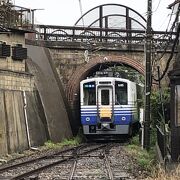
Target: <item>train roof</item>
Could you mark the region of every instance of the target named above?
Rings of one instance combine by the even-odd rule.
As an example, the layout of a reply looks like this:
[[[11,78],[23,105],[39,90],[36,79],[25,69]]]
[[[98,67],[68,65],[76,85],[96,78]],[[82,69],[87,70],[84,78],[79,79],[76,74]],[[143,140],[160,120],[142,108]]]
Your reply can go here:
[[[105,81],[112,81],[113,80],[125,82],[129,82],[136,83],[127,79],[115,77],[94,77],[92,78],[88,78],[81,81],[83,83],[93,81],[100,81],[98,80]]]

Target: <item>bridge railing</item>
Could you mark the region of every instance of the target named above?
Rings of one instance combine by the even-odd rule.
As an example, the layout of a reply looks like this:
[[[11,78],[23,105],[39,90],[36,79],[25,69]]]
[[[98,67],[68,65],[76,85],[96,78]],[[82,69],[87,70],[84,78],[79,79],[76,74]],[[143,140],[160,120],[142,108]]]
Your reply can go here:
[[[145,30],[129,30],[123,29],[101,28],[97,28],[70,26],[63,26],[43,25],[37,25],[35,26],[36,36],[36,40],[55,41],[63,41],[72,42],[74,41],[79,42],[94,43],[98,42],[111,43],[113,42],[119,44],[144,44],[146,36],[146,34]],[[153,41],[157,44],[155,45],[164,46],[168,44],[172,44],[175,33],[173,32],[156,31],[152,31],[152,33]]]
[[[14,5],[10,2],[1,1],[0,6],[0,22],[1,26],[8,28],[20,28],[24,30],[32,30],[31,17],[31,10],[28,8],[23,7]]]

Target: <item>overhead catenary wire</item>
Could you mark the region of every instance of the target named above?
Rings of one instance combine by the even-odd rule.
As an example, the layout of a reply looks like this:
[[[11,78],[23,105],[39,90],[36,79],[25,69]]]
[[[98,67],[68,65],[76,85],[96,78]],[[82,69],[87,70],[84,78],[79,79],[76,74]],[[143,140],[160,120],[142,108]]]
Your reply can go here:
[[[87,50],[86,49],[84,53],[85,61],[85,62],[89,62],[89,48],[90,50],[89,45],[91,43],[89,43],[87,35],[88,36],[86,33],[86,29],[84,21],[83,12],[82,4],[81,0],[79,0],[80,13],[81,15],[82,23],[84,30],[84,34],[86,38],[86,42]]]
[[[176,38],[175,38],[172,48],[170,56],[167,61],[166,67],[165,68],[161,76],[157,79],[153,78],[155,81],[161,81],[165,75],[169,67],[171,61],[173,57],[175,49],[179,39],[180,29],[180,22],[177,29],[177,31]]]
[[[161,60],[163,58],[167,51],[168,45],[169,47],[170,42],[172,42],[172,38],[174,30],[177,20],[179,16],[179,11],[176,15],[174,22],[173,22],[171,27],[170,30],[169,38],[168,38],[166,46],[165,45],[164,50],[160,57],[153,60],[152,65],[153,68],[155,62]],[[166,32],[167,33],[160,38],[166,38],[164,37],[168,36],[168,28],[167,26]],[[169,20],[168,27],[169,25],[172,17],[173,11],[173,9]]]
[[[172,17],[173,13],[173,9],[172,9],[169,20],[167,25],[166,30],[165,32],[167,33],[163,34],[164,35],[158,38],[164,38],[168,36],[169,35],[170,35],[169,39],[170,38],[172,37],[172,33],[175,26],[175,23],[176,21],[174,21],[170,29],[168,30]],[[168,33],[169,31],[170,33],[171,34]],[[174,19],[176,20],[176,18]],[[168,16],[169,16],[169,15],[168,14]],[[177,16],[176,15],[176,17],[177,17]],[[169,41],[168,40],[168,42],[169,42]]]
[[[152,13],[156,12],[158,9],[161,3],[161,0],[159,0],[157,7],[156,6],[155,10],[152,11]]]
[[[166,30],[167,32],[171,21],[174,9],[174,5],[173,8],[171,12],[169,20],[167,26]],[[172,27],[171,26],[171,28],[172,28]],[[171,30],[171,29],[170,28],[170,30]]]
[[[173,6],[173,10],[172,8],[171,12],[166,18],[163,22],[162,24],[166,23],[165,22],[166,19],[167,21],[167,18],[170,14],[170,17],[168,21],[167,28],[166,26],[166,31],[164,32],[167,32],[160,37],[158,38],[164,38],[169,36],[169,38],[168,43],[170,40],[171,37],[172,39],[172,33],[175,26],[175,20],[173,23],[170,29],[168,30],[170,23],[172,19],[174,8]],[[161,24],[160,28],[162,26]],[[171,34],[168,33],[169,31],[170,33]]]
[[[82,4],[81,0],[79,0],[80,13],[81,13],[82,20],[83,28],[85,26],[84,21],[83,15]]]
[[[169,16],[172,14],[170,13],[164,17],[165,18],[161,20],[161,25],[160,23],[158,27],[156,28],[161,29],[162,29],[163,25],[169,20]],[[167,29],[167,28],[166,27],[166,29]]]

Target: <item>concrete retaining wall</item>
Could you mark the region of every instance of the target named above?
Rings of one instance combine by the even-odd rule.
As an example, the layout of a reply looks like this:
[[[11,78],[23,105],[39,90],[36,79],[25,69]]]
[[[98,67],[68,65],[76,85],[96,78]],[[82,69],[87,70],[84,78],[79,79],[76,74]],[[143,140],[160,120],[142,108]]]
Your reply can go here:
[[[28,124],[29,128],[31,145],[33,146],[37,146],[42,145],[45,141],[49,140],[49,134],[47,128],[47,124],[44,112],[39,95],[38,91],[33,91],[35,92],[26,92],[27,108],[27,116]]]
[[[10,153],[23,151],[31,146],[38,146],[43,144],[49,137],[45,114],[39,95],[35,86],[34,76],[26,71],[26,59],[22,60],[16,60],[12,58],[12,48],[10,49],[11,55],[7,57],[0,57],[0,156]],[[24,32],[18,31],[14,31],[11,33],[0,34],[1,40],[12,47],[20,43],[24,48],[25,41],[24,36]],[[30,138],[28,139],[27,131],[29,133]],[[29,131],[26,130],[28,126]]]
[[[27,45],[28,51],[28,55],[30,58],[26,61],[29,72],[33,74],[35,77],[35,84],[39,93],[41,99],[47,122],[47,125],[50,138],[53,142],[59,142],[65,138],[69,138],[72,137],[72,133],[70,125],[67,107],[65,102],[65,94],[63,98],[63,89],[60,81],[58,78],[58,76],[48,49],[42,48],[44,47],[39,47]]]
[[[26,149],[28,149],[28,144],[26,127],[24,109],[24,102],[23,93],[22,91],[18,91],[0,90],[0,155],[4,155],[4,154],[22,151]],[[30,133],[30,136],[32,145],[39,145],[44,143],[47,139],[46,128],[44,122],[43,116],[40,105],[37,108],[37,104],[40,104],[37,99],[38,97],[36,92],[26,92],[27,96],[27,114]]]

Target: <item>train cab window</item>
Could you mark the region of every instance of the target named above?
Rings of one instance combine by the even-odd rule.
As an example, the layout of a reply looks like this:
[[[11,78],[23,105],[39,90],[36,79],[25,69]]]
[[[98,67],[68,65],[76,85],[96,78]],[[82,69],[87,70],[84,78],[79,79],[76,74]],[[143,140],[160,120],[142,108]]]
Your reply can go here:
[[[92,83],[93,82],[84,84],[83,89],[84,96],[83,101],[84,105],[96,105],[96,90],[94,81],[93,83]]]
[[[127,83],[123,82],[116,81],[115,84],[115,104],[118,105],[126,105],[128,104],[128,100],[127,87]]]
[[[178,86],[175,86],[175,112],[176,126],[180,126],[180,85],[176,85]]]
[[[105,90],[101,90],[101,105],[109,105],[110,101],[109,103],[109,90],[107,89],[103,89]]]

